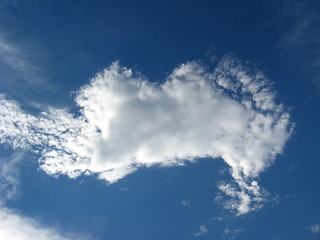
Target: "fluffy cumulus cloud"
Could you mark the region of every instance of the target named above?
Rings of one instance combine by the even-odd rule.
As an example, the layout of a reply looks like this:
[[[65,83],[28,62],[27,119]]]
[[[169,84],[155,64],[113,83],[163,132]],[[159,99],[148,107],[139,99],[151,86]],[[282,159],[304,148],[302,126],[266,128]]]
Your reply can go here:
[[[116,62],[100,73],[78,91],[75,100],[80,112],[78,117],[65,110],[49,107],[37,116],[29,114],[22,109],[17,102],[10,100],[2,94],[0,98],[0,143],[8,143],[14,148],[29,149],[39,154],[40,168],[50,175],[67,175],[73,179],[82,174],[94,174],[112,184],[141,167],[159,166],[166,167],[179,165],[205,158],[222,158],[230,167],[230,171],[235,183],[221,183],[218,188],[232,198],[226,206],[241,215],[260,207],[263,201],[263,192],[255,179],[266,169],[283,150],[284,144],[290,135],[291,127],[289,115],[281,104],[276,103],[274,93],[267,78],[260,71],[251,71],[238,60],[230,56],[225,56],[212,72],[197,62],[188,62],[177,67],[162,84],[153,83],[144,77],[120,65]]]

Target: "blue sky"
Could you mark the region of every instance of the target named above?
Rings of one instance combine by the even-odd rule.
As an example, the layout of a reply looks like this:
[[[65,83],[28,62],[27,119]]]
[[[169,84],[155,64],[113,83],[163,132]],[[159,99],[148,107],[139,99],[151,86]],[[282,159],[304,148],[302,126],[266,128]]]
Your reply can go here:
[[[71,1],[0,0],[0,239],[70,240],[177,239],[254,239],[271,240],[320,239],[319,145],[320,55],[320,4],[315,1]]]

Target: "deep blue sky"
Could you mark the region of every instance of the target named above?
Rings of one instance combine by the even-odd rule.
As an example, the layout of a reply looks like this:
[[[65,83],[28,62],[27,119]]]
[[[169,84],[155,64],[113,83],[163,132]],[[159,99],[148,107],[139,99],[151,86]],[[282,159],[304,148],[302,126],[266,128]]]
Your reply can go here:
[[[225,210],[214,201],[217,191],[217,184],[222,180],[231,179],[227,172],[220,174],[228,166],[220,159],[207,159],[182,167],[142,169],[109,186],[92,176],[70,179],[64,176],[54,178],[37,169],[37,155],[24,152],[25,161],[20,165],[19,176],[21,186],[19,197],[6,203],[7,207],[19,210],[21,214],[40,220],[44,225],[55,226],[67,232],[78,232],[91,234],[94,238],[103,240],[182,239],[241,239],[281,240],[320,239],[319,232],[311,233],[310,227],[320,223],[320,190],[319,159],[320,87],[320,1],[314,1],[147,1],[72,1],[0,0],[0,37],[23,53],[23,57],[33,66],[32,75],[40,79],[38,83],[27,78],[31,75],[13,73],[1,67],[0,91],[19,101],[24,108],[32,112],[31,101],[76,110],[73,100],[74,92],[117,59],[122,65],[135,69],[155,82],[162,82],[173,68],[186,61],[199,60],[213,68],[214,64],[210,59],[214,57],[219,58],[226,54],[232,54],[255,68],[261,69],[272,82],[279,100],[290,108],[291,120],[295,125],[294,131],[285,148],[283,154],[278,156],[274,164],[260,176],[260,185],[270,192],[269,202],[260,210],[238,217]],[[12,150],[6,146],[1,146],[1,158],[10,156]],[[208,232],[200,236],[195,235],[204,224]],[[189,200],[190,206],[183,206],[182,200]]]

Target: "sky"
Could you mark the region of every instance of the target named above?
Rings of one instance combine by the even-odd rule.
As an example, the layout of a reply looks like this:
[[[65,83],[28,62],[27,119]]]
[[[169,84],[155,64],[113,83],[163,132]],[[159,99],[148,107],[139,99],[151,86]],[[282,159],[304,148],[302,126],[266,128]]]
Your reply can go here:
[[[320,132],[320,2],[303,0],[258,1],[158,0],[116,1],[0,0],[0,239],[9,240],[132,240],[155,239],[208,240],[212,239],[311,240],[320,239],[320,160],[319,136]]]

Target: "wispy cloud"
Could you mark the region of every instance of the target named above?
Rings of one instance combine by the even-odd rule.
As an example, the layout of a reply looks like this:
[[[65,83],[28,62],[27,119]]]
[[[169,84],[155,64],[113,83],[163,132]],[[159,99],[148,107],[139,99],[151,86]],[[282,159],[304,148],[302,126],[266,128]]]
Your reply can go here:
[[[3,34],[0,34],[0,65],[1,81],[11,85],[12,83],[16,84],[19,82],[27,83],[31,86],[41,86],[39,85],[45,86],[48,84],[47,80],[42,77],[41,78],[40,69],[36,67],[32,60],[30,59],[29,54],[24,53],[24,51],[14,44],[7,40],[5,38]]]
[[[315,225],[311,225],[309,228],[311,232],[315,234],[319,234],[320,232],[320,224],[313,224]]]
[[[67,234],[61,233],[56,229],[49,227],[41,225],[39,222],[27,217],[22,216],[19,214],[11,210],[4,208],[0,208],[0,239],[13,240],[29,240],[33,239],[42,240],[83,240],[87,240],[91,238],[88,236],[83,237],[76,234]]]
[[[6,206],[7,201],[14,199],[20,194],[19,168],[19,164],[24,160],[24,156],[23,152],[13,154],[9,157],[1,158],[0,161],[0,239],[13,240],[27,240],[31,239],[44,240],[69,240],[73,239],[82,240],[87,240],[92,239],[91,236],[85,234],[83,235],[63,231],[56,227],[48,226],[44,226],[41,222],[25,216],[17,212],[12,209],[8,209]]]
[[[189,200],[183,200],[182,199],[181,204],[186,207],[190,207],[191,205],[191,201]]]
[[[196,235],[194,236],[200,236],[207,233],[208,231],[205,225],[202,225],[201,227],[200,225],[199,232],[194,234]]]
[[[316,2],[310,1],[290,1],[283,1],[283,5],[280,18],[285,20],[286,24],[282,30],[282,37],[279,43],[279,46],[288,57],[292,63],[293,62],[298,63],[303,71],[316,82],[320,85],[320,80],[319,76],[320,72],[320,30],[319,32],[320,24],[319,8]]]
[[[49,108],[38,116],[31,115],[22,110],[17,102],[7,99],[4,95],[0,95],[0,143],[8,143],[14,148],[31,149],[40,155],[39,165],[47,174],[54,175],[63,174],[73,178],[83,174],[98,174],[99,178],[111,183],[115,182],[143,166],[157,166],[166,167],[180,165],[206,157],[216,158],[221,157],[229,166],[237,187],[231,188],[230,184],[219,185],[219,189],[232,198],[233,203],[227,206],[241,215],[256,209],[263,199],[262,191],[255,178],[273,162],[277,154],[281,153],[285,143],[290,135],[291,125],[288,114],[282,104],[275,103],[275,96],[266,77],[260,71],[251,71],[238,60],[230,56],[225,56],[217,65],[215,71],[209,72],[206,67],[196,62],[189,62],[176,68],[163,84],[157,85],[126,68],[114,63],[94,78],[77,92],[75,100],[82,114],[77,117],[63,109]]]
[[[245,230],[241,229],[235,229],[228,227],[227,226],[224,230],[223,235],[222,235],[224,238],[233,239],[241,232]]]
[[[80,240],[88,240],[93,238],[85,233],[80,234],[76,233],[67,232],[56,226],[44,226],[40,221],[24,216],[20,213],[12,209],[6,207],[8,201],[15,199],[20,195],[20,177],[19,175],[20,165],[25,159],[24,152],[20,152],[18,151],[9,156],[0,158],[0,239],[13,240],[27,240],[31,239],[44,240],[69,240],[73,239]]]
[[[0,161],[0,206],[6,204],[4,203],[8,200],[13,199],[19,194],[20,181],[19,183],[19,165],[23,159],[24,156],[22,151],[19,153],[15,153],[9,157],[1,158]]]

